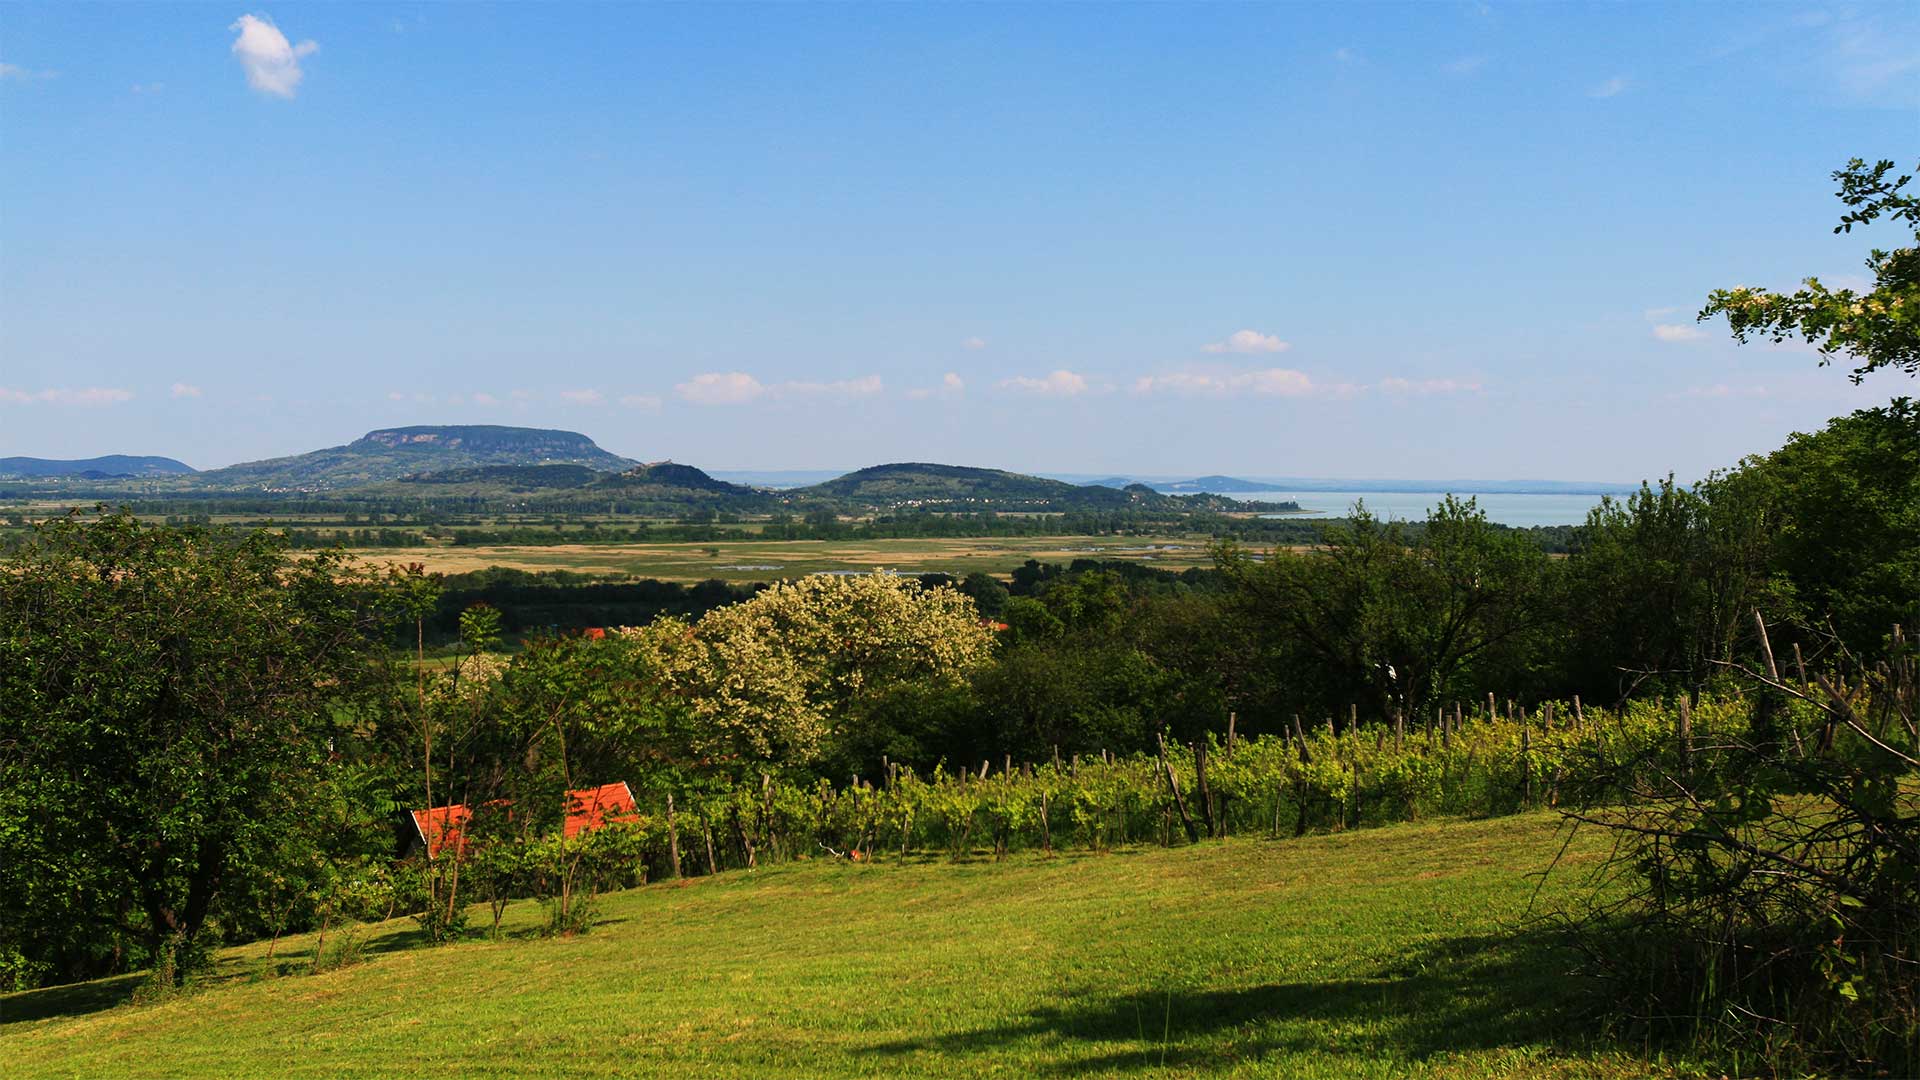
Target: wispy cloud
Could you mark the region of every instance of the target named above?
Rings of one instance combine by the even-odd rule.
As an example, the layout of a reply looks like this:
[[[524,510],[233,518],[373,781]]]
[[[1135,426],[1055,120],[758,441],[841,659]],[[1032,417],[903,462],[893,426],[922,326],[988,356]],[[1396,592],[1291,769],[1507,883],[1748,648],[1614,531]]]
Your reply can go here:
[[[619,397],[618,402],[622,407],[649,410],[658,410],[662,405],[662,400],[659,396],[636,394],[627,394]]]
[[[133,84],[130,89],[133,94],[139,96],[154,96],[163,93],[166,88],[165,82],[152,82],[141,84]]]
[[[1661,342],[1676,343],[1685,343],[1706,340],[1709,335],[1700,327],[1687,324],[1658,324],[1652,327],[1652,336]]]
[[[1243,329],[1232,334],[1224,340],[1204,345],[1202,350],[1209,353],[1235,353],[1240,354],[1277,353],[1285,351],[1291,347],[1289,343],[1280,339],[1275,335],[1265,334],[1249,329]]]
[[[965,339],[962,343],[963,347],[970,350],[977,350],[985,348],[988,343],[984,338],[976,336]]]
[[[489,393],[481,392],[476,392],[471,397],[472,404],[482,407],[492,407],[496,406],[500,403],[498,398]]]
[[[1305,372],[1293,369],[1271,368],[1225,371],[1187,370],[1137,378],[1131,389],[1137,394],[1170,393],[1193,396],[1227,396],[1243,394],[1292,397],[1309,395],[1321,390]]]
[[[881,376],[871,375],[845,380],[819,381],[792,380],[765,384],[751,374],[736,371],[703,373],[675,386],[675,393],[684,400],[703,405],[738,405],[761,399],[838,397],[843,398],[871,397],[882,393],[884,386]]]
[[[1467,76],[1477,73],[1486,66],[1488,58],[1483,55],[1467,55],[1452,60],[1442,65],[1442,70],[1447,74],[1455,76]]]
[[[1398,377],[1388,377],[1380,380],[1375,387],[1381,391],[1390,394],[1425,396],[1482,392],[1483,387],[1480,381],[1448,378],[1414,380]]]
[[[182,382],[175,382],[171,388],[171,396],[176,399],[189,398],[201,398],[203,393],[200,387]]]
[[[100,406],[116,404],[131,400],[134,396],[132,392],[121,388],[91,387],[74,389],[66,388],[53,388],[31,391],[0,387],[0,403],[23,405],[44,404],[79,406]]]
[[[34,70],[15,64],[7,62],[0,62],[0,81],[12,81],[29,82],[50,79],[57,77],[57,72],[50,70]]]
[[[1589,90],[1588,96],[1597,99],[1605,99],[1615,97],[1629,89],[1631,82],[1625,75],[1616,75],[1595,86]]]
[[[293,98],[304,76],[300,61],[318,50],[319,46],[310,39],[293,45],[271,19],[264,16],[244,14],[228,28],[238,33],[230,49],[240,63],[252,88],[261,93],[287,99]]]
[[[1043,396],[1065,397],[1076,396],[1089,392],[1092,386],[1086,376],[1064,369],[1058,369],[1042,377],[1014,376],[1000,381],[999,387],[1013,392]]]
[[[558,395],[561,400],[569,404],[587,406],[598,406],[604,404],[606,398],[599,390],[591,389],[561,390]]]
[[[964,393],[965,381],[956,373],[949,372],[944,375],[941,384],[936,387],[909,389],[906,396],[911,399],[920,400],[937,397],[951,398],[959,396]]]
[[[753,400],[766,393],[766,388],[755,376],[742,372],[702,373],[685,382],[676,385],[675,392],[684,399],[698,404],[715,405],[742,404]]]
[[[1333,50],[1332,57],[1336,62],[1344,64],[1349,63],[1358,58],[1356,51],[1348,47],[1341,47]]]

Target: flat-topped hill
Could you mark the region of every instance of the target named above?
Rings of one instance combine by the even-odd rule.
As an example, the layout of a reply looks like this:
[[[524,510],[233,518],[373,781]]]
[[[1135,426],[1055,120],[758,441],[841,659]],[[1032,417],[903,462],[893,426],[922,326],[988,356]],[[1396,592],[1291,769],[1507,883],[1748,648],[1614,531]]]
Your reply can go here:
[[[241,464],[198,474],[197,482],[210,487],[280,490],[331,490],[396,480],[410,476],[474,467],[574,465],[597,471],[618,471],[638,463],[603,450],[588,437],[572,431],[490,425],[410,426],[375,430],[350,443],[304,454]]]

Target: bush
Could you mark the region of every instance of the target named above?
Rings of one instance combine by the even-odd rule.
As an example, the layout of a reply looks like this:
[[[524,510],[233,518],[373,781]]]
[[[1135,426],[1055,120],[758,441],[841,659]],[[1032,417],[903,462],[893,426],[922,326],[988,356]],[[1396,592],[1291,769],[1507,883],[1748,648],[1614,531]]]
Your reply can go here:
[[[1642,751],[1620,762],[1617,783],[1629,800],[1606,810],[1570,815],[1614,832],[1622,841],[1602,876],[1610,884],[1570,926],[1587,959],[1586,970],[1606,982],[1623,1019],[1652,1033],[1676,1034],[1729,1059],[1736,1070],[1754,1060],[1777,1072],[1920,1073],[1920,793],[1911,782],[1917,755],[1914,652],[1895,635],[1894,655],[1847,678],[1783,681],[1776,672],[1747,672],[1757,687],[1746,729],[1719,728],[1708,737],[1690,726],[1665,746]]]

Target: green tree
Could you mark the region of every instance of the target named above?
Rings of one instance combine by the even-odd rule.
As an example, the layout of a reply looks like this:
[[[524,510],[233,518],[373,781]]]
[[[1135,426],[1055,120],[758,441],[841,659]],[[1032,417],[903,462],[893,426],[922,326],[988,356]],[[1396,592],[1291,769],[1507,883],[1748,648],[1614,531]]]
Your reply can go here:
[[[338,725],[336,710],[367,683],[376,626],[367,592],[350,582],[337,553],[289,560],[275,535],[144,525],[128,513],[51,521],[0,568],[0,944],[69,978],[131,964],[166,949],[193,953],[221,901],[236,885],[300,856],[283,842],[311,813]]]
[[[1518,535],[1491,525],[1473,502],[1447,497],[1416,534],[1399,523],[1383,523],[1357,504],[1348,524],[1327,529],[1322,546],[1302,554],[1276,549],[1260,562],[1233,548],[1223,549],[1218,559],[1257,633],[1311,668],[1300,676],[1320,706],[1335,709],[1358,703],[1377,718],[1400,712],[1418,717],[1435,701],[1485,685],[1492,676],[1526,671],[1552,613],[1550,571],[1545,554]]]
[[[1914,231],[1916,246],[1888,250],[1873,249],[1865,263],[1875,283],[1867,292],[1829,288],[1815,278],[1806,278],[1801,289],[1785,294],[1748,286],[1713,291],[1698,317],[1702,320],[1725,313],[1734,336],[1743,343],[1757,336],[1781,342],[1795,336],[1818,345],[1823,367],[1839,354],[1860,362],[1850,375],[1856,384],[1871,372],[1885,367],[1920,375],[1920,197],[1903,193],[1912,175],[1891,176],[1895,163],[1884,159],[1870,167],[1857,158],[1832,176],[1841,186],[1836,194],[1849,209],[1833,232],[1850,233],[1854,225],[1869,225],[1882,218]]]

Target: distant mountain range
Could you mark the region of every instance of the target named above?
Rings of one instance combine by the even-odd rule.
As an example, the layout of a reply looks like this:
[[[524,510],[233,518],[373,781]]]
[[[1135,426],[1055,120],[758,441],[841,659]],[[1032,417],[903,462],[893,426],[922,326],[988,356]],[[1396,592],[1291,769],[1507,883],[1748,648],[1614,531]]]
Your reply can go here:
[[[109,491],[128,477],[183,493],[330,493],[359,498],[401,497],[507,501],[524,506],[623,505],[633,512],[673,514],[697,510],[749,513],[825,510],[855,513],[925,510],[952,512],[1005,510],[1057,512],[1123,510],[1234,512],[1298,509],[1293,501],[1257,501],[1250,497],[1279,492],[1418,492],[1598,494],[1633,490],[1630,485],[1548,481],[1375,481],[1209,475],[1190,479],[1027,475],[1003,470],[921,462],[890,463],[838,475],[825,472],[729,473],[719,477],[672,460],[644,463],[608,452],[585,435],[572,431],[487,425],[381,428],[341,446],[199,472],[171,458],[116,455],[73,462],[21,457],[0,459],[0,475],[78,490]]]
[[[348,444],[298,455],[230,466],[196,474],[196,486],[272,491],[330,491],[400,480],[423,473],[479,467],[573,465],[599,471],[617,471],[641,464],[600,449],[589,437],[570,431],[486,425],[422,426],[375,430]]]
[[[35,478],[68,477],[95,479],[189,475],[197,471],[176,459],[154,456],[107,455],[93,458],[68,460],[27,457],[0,457],[0,476]]]

